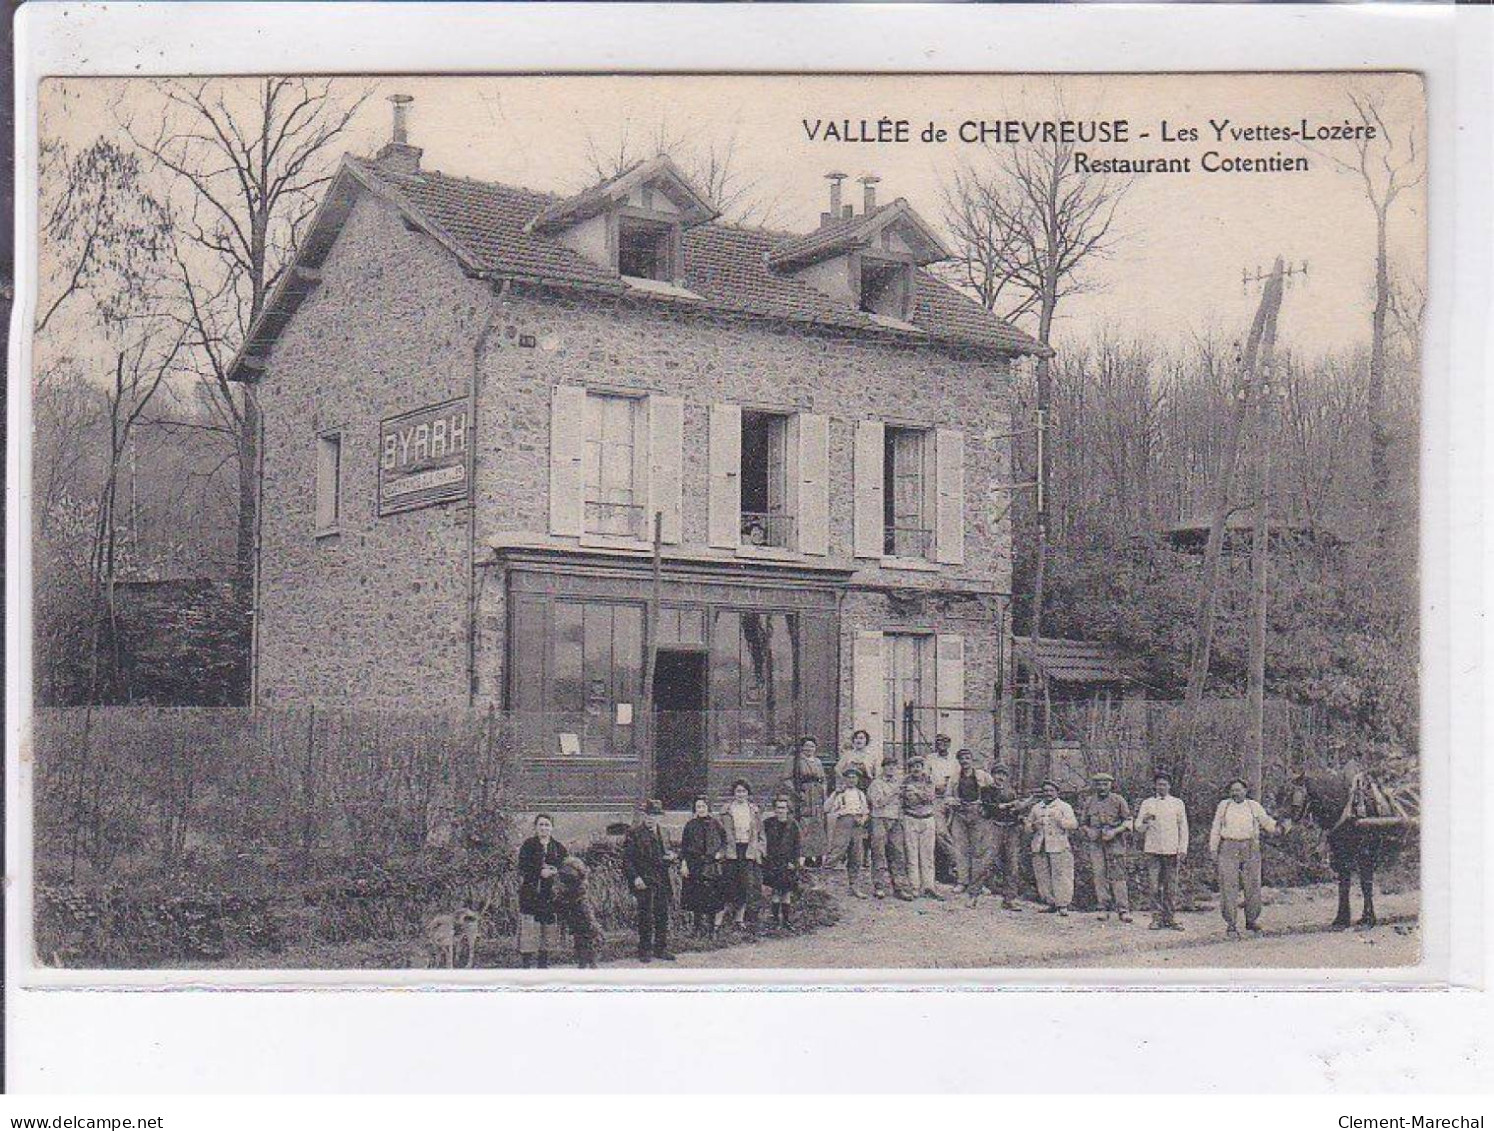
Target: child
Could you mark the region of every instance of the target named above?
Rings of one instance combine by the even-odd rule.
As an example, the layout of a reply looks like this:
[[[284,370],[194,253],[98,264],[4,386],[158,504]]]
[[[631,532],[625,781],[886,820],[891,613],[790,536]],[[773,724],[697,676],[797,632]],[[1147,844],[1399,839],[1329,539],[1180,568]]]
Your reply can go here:
[[[772,913],[774,921],[785,927],[789,925],[789,908],[799,887],[799,874],[804,864],[799,824],[790,816],[790,799],[785,795],[779,795],[774,799],[773,812],[763,823],[765,838],[764,879],[771,892]]]
[[[827,864],[832,868],[838,866],[843,857],[846,862],[850,890],[853,897],[864,899],[869,897],[859,884],[866,841],[866,831],[869,820],[869,805],[862,784],[863,778],[859,769],[851,767],[842,776],[843,785],[826,801],[825,810],[831,834],[831,850]]]
[[[556,880],[556,907],[562,923],[573,937],[578,968],[597,968],[597,950],[601,940],[601,930],[592,900],[585,883],[589,868],[579,856],[567,855],[561,863]]]

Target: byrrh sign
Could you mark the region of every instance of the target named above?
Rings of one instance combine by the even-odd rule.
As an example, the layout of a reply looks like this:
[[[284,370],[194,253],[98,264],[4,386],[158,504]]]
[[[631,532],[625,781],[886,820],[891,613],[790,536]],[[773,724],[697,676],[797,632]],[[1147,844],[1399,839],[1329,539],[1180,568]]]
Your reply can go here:
[[[465,399],[429,406],[386,419],[381,424],[378,488],[378,512],[381,516],[434,504],[467,499],[470,485],[469,406]]]

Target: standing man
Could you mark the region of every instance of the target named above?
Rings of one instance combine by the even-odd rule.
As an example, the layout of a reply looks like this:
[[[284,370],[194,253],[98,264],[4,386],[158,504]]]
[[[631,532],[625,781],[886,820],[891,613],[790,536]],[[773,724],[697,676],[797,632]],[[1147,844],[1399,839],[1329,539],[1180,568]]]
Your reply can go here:
[[[843,857],[846,863],[849,891],[854,898],[866,898],[867,894],[860,885],[860,876],[866,850],[870,811],[864,788],[864,780],[860,769],[853,767],[844,772],[842,785],[825,802],[825,812],[830,831],[830,849],[826,861],[827,868],[836,869]]]
[[[1071,806],[1060,798],[1057,783],[1049,779],[1042,784],[1041,800],[1029,811],[1027,826],[1033,837],[1030,848],[1039,896],[1046,905],[1044,912],[1066,916],[1073,897],[1074,877],[1074,861],[1068,834],[1078,828],[1078,822]]]
[[[653,960],[674,961],[675,957],[668,949],[668,921],[671,893],[669,866],[677,857],[666,845],[661,824],[663,806],[661,801],[653,799],[646,801],[640,821],[628,830],[623,843],[623,871],[637,902],[638,959],[646,963]]]
[[[950,822],[956,869],[956,892],[964,891],[970,884],[986,852],[986,823],[980,801],[982,790],[988,789],[994,782],[989,772],[976,766],[973,751],[963,748],[957,755],[958,773],[952,788],[950,802]]]
[[[908,761],[908,773],[902,788],[903,821],[908,867],[910,892],[939,901],[944,898],[935,887],[936,792],[923,757],[915,754]]]
[[[1278,826],[1258,802],[1248,797],[1248,785],[1238,777],[1229,784],[1229,795],[1218,804],[1212,825],[1209,844],[1211,855],[1216,859],[1220,896],[1220,906],[1230,939],[1240,939],[1236,918],[1242,879],[1244,888],[1245,926],[1248,931],[1258,934],[1261,909],[1261,833],[1275,834]]]
[[[934,743],[934,751],[927,764],[928,774],[935,790],[936,800],[935,818],[936,860],[945,862],[950,871],[954,871],[952,864],[956,857],[952,831],[952,813],[954,786],[959,774],[959,763],[951,751],[952,745],[951,740],[946,734],[937,734]]]
[[[879,899],[885,898],[889,888],[899,900],[910,901],[916,897],[909,890],[906,862],[905,841],[902,819],[902,782],[898,763],[890,759],[883,762],[880,776],[866,789],[871,816],[870,833],[874,896]],[[887,884],[882,878],[886,873]]]
[[[1002,875],[1003,908],[1014,911],[1021,910],[1017,902],[1020,880],[1021,843],[1026,812],[1034,802],[1032,798],[1020,798],[1011,785],[1010,771],[1004,766],[998,765],[992,769],[992,784],[982,792],[982,806],[989,825],[987,854],[978,872],[967,888],[971,907],[976,907],[979,897],[999,867]]]
[[[1135,822],[1143,837],[1142,849],[1147,861],[1149,874],[1154,895],[1154,912],[1150,930],[1170,929],[1180,931],[1184,929],[1175,919],[1178,890],[1179,867],[1188,850],[1189,833],[1186,809],[1181,799],[1170,795],[1170,778],[1162,772],[1154,776],[1155,793],[1140,804]]]
[[[1093,878],[1094,889],[1101,920],[1108,920],[1113,909],[1123,923],[1132,921],[1126,872],[1127,833],[1131,820],[1130,806],[1123,796],[1113,791],[1114,777],[1107,772],[1099,771],[1092,775],[1094,790],[1081,804],[1080,825]]]

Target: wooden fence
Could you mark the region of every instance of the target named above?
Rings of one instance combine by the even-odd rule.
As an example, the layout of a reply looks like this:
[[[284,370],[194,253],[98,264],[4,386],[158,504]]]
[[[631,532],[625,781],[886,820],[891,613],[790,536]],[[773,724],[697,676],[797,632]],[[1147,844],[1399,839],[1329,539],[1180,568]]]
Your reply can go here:
[[[1051,775],[1067,788],[1080,788],[1094,771],[1112,772],[1120,789],[1131,796],[1150,794],[1152,774],[1159,768],[1176,774],[1185,767],[1190,790],[1221,791],[1229,779],[1243,772],[1251,732],[1248,705],[1244,700],[1210,699],[1200,705],[1193,743],[1187,742],[1185,709],[1180,702],[1110,701],[1098,700],[1046,705],[1018,704],[1011,757],[1021,768],[1024,783],[1031,786]],[[1263,779],[1268,793],[1294,770],[1310,763],[1333,765],[1347,759],[1351,736],[1332,724],[1318,711],[1277,700],[1265,704]],[[1039,736],[1043,725],[1047,727],[1046,742]]]

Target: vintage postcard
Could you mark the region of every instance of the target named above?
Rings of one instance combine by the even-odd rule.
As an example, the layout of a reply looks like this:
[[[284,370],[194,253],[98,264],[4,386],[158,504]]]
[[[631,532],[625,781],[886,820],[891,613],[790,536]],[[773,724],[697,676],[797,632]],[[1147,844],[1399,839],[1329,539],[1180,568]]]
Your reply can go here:
[[[746,972],[894,972],[1412,970],[1424,959],[1421,855],[1418,555],[1421,352],[1427,296],[1427,121],[1420,75],[1362,72],[1156,75],[307,76],[46,79],[39,88],[38,246],[24,514],[32,547],[29,955],[49,975],[145,970],[193,980],[308,971],[490,982],[739,978]]]

